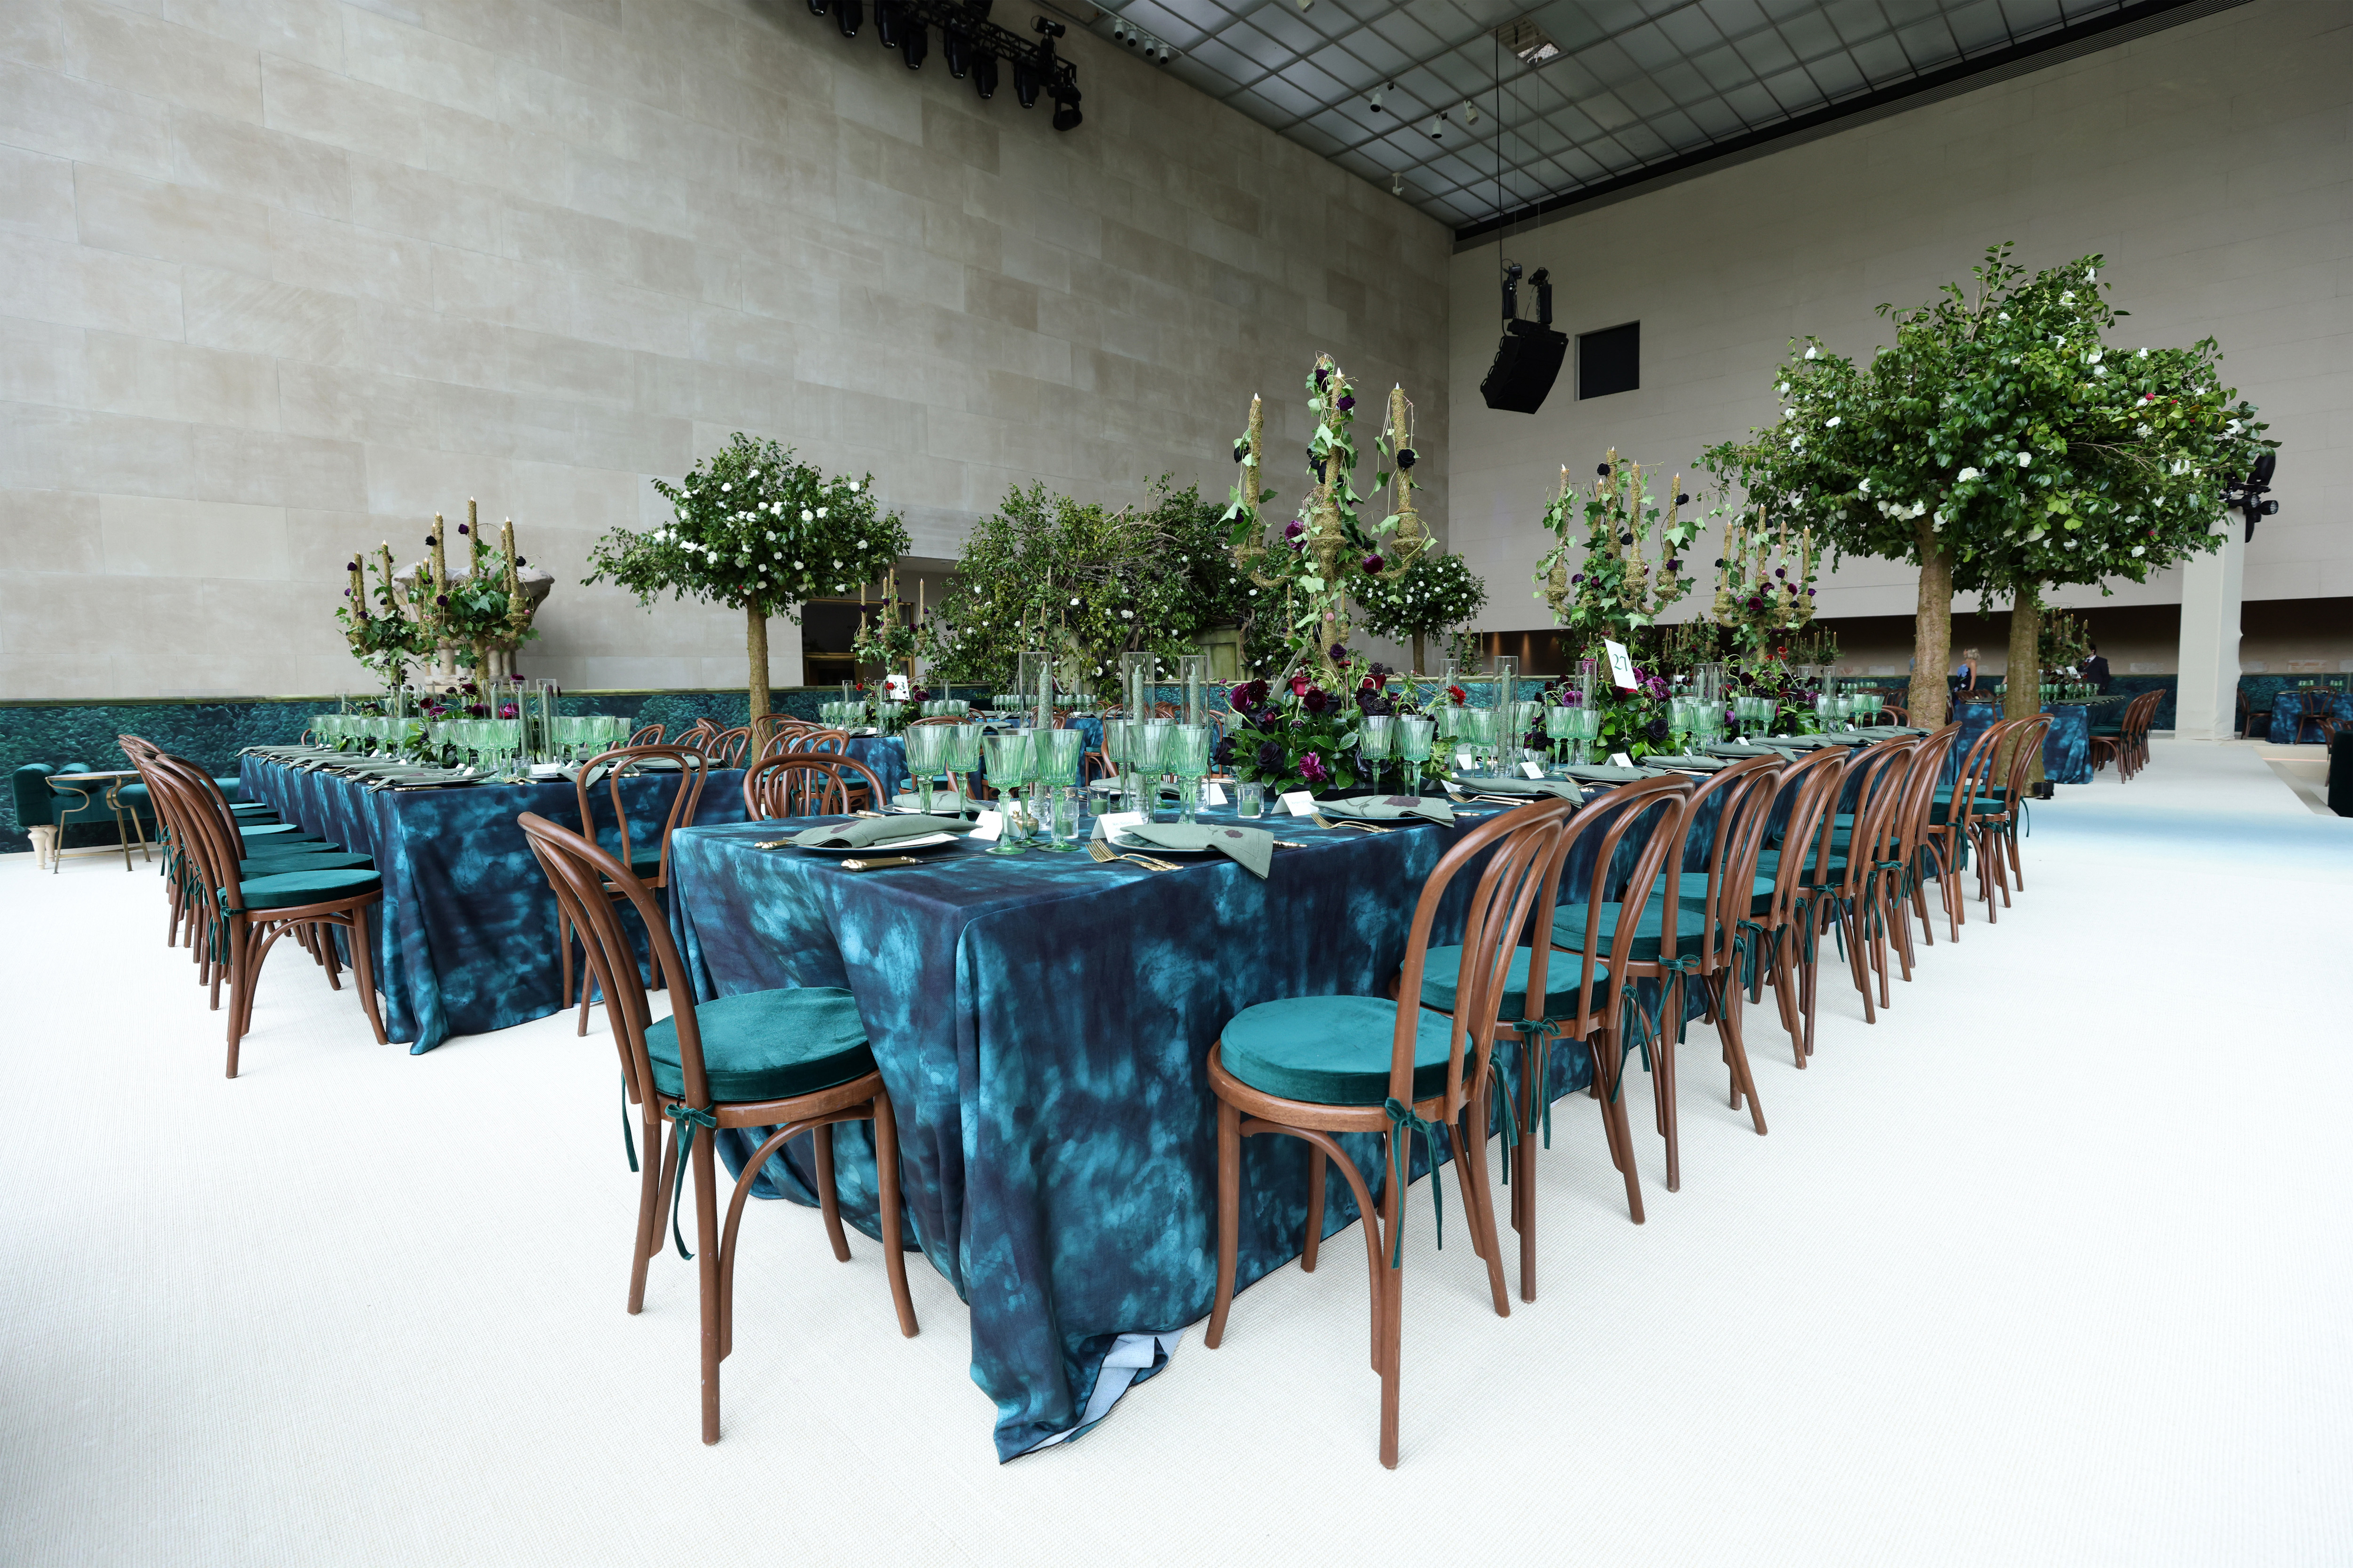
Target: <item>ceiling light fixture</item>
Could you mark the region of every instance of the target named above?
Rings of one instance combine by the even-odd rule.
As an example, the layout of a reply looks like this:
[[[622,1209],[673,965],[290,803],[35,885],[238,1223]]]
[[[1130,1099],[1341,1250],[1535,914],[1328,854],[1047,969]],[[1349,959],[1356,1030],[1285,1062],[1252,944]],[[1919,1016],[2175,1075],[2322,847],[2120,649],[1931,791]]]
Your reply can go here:
[[[1056,105],[1050,123],[1057,132],[1067,132],[1076,128],[1083,120],[1079,106],[1082,92],[1071,83],[1058,81],[1049,89]]]
[[[1375,88],[1368,96],[1367,104],[1368,110],[1372,112],[1383,112],[1384,97],[1393,83],[1386,83]],[[823,4],[825,0],[812,0],[812,4]]]
[[[1479,119],[1479,112],[1475,102],[1466,99],[1461,106],[1465,122],[1469,125],[1475,125]]]
[[[1395,173],[1392,177],[1390,191],[1393,195],[1400,196],[1404,195],[1404,180],[1401,173]]]
[[[1441,141],[1448,116],[1441,112],[1432,116],[1423,128],[1425,134],[1434,141]]]

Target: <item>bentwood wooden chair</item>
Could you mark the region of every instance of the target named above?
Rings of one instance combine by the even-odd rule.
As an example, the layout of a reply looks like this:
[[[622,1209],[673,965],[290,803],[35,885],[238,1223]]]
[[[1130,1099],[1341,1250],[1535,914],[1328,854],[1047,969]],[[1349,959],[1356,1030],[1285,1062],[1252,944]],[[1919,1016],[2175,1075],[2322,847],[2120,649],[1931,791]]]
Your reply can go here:
[[[1311,1146],[1307,1258],[1320,1240],[1325,1162],[1337,1165],[1362,1213],[1372,1297],[1371,1361],[1382,1384],[1380,1459],[1388,1468],[1397,1466],[1401,1347],[1402,1228],[1416,1137],[1430,1153],[1432,1205],[1442,1205],[1436,1148],[1442,1134],[1453,1151],[1474,1251],[1485,1261],[1495,1313],[1510,1315],[1483,1152],[1491,1111],[1489,1069],[1518,939],[1538,900],[1544,872],[1561,835],[1561,807],[1548,802],[1504,814],[1469,829],[1443,856],[1423,886],[1409,931],[1400,994],[1419,996],[1433,927],[1446,895],[1458,878],[1472,879],[1458,984],[1464,1030],[1439,1015],[1382,996],[1297,996],[1246,1007],[1226,1025],[1207,1060],[1219,1121],[1219,1274],[1206,1345],[1221,1344],[1237,1283],[1242,1138],[1271,1133],[1300,1138]],[[1377,1214],[1366,1177],[1334,1136],[1349,1132],[1380,1135],[1385,1152],[1382,1205]]]
[[[1760,825],[1750,816],[1758,805],[1769,805],[1778,757],[1746,760],[1688,786],[1682,810],[1672,817],[1662,873],[1640,905],[1610,898],[1572,900],[1557,908],[1551,924],[1551,945],[1561,952],[1582,952],[1592,923],[1609,946],[1609,970],[1620,983],[1634,982],[1657,1000],[1653,1017],[1641,1018],[1648,1001],[1639,1002],[1634,1018],[1641,1054],[1651,1066],[1656,1125],[1665,1145],[1668,1191],[1680,1191],[1680,1149],[1676,1058],[1695,987],[1717,1026],[1735,1106],[1747,1103],[1757,1133],[1767,1131],[1736,1020],[1723,998],[1721,977],[1747,949],[1738,928],[1753,903]],[[1610,810],[1626,792],[1616,792],[1593,803],[1588,810]]]
[[[619,908],[628,905],[644,926],[658,967],[684,973],[656,893],[620,860],[582,837],[533,813],[517,819],[569,921],[581,932],[588,967],[605,994],[628,1101],[638,1108],[646,1150],[627,1310],[641,1312],[649,1262],[660,1248],[662,1191],[669,1188],[671,1227],[681,1256],[697,1263],[701,1314],[702,1438],[712,1445],[721,1437],[720,1363],[732,1352],[732,1289],[740,1224],[750,1188],[771,1159],[795,1137],[812,1136],[820,1210],[837,1259],[849,1261],[834,1180],[832,1128],[842,1121],[873,1123],[881,1245],[888,1280],[903,1336],[919,1331],[906,1279],[897,1132],[892,1109],[851,993],[841,988],[805,987],[738,994],[698,1005],[680,986],[670,1018],[654,1019]],[[767,1134],[741,1169],[721,1222],[713,1150],[721,1129],[767,1129]],[[688,1251],[675,1214],[690,1169],[695,1191],[696,1248]],[[660,1133],[664,1120],[673,1130],[666,1146]]]
[[[1952,784],[1937,786],[1929,814],[1926,847],[1947,918],[1949,940],[1957,941],[1959,926],[1966,923],[1966,893],[1960,885],[1960,872],[1970,868],[1972,843],[1967,824],[1976,810],[1993,802],[2000,786],[1995,775],[2006,721],[1999,721],[1980,733],[1961,756]],[[1981,886],[1985,883],[1984,867],[1977,866]]]
[[[1958,735],[1957,726],[1949,726],[1919,740],[1909,763],[1898,807],[1898,856],[1904,866],[1900,874],[1894,874],[1892,910],[1897,935],[1896,951],[1905,980],[1910,981],[1915,960],[1909,921],[1915,914],[1920,922],[1924,945],[1933,945],[1933,923],[1926,903],[1926,885],[1935,868],[1927,846],[1931,814],[1943,773]]]
[[[750,743],[752,732],[748,727],[723,731],[707,739],[702,745],[703,753],[714,767],[737,768],[743,765]]]
[[[575,780],[576,805],[585,832],[603,840],[594,797],[598,784],[604,787],[620,858],[638,879],[660,892],[668,891],[671,837],[678,828],[692,826],[710,768],[702,752],[683,745],[624,748],[598,754],[579,765]],[[622,785],[632,777],[663,777],[674,771],[680,782],[658,832],[641,819],[634,834]],[[574,979],[570,926],[559,905],[558,939],[562,955],[564,995],[570,1005]],[[576,1033],[585,1037],[592,993],[584,972],[579,994]],[[656,965],[652,980],[657,990],[667,984],[667,973]],[[617,888],[609,895],[617,902],[623,897]]]
[[[1818,945],[1820,936],[1835,929],[1863,1005],[1865,1022],[1876,1023],[1873,982],[1877,984],[1877,1006],[1888,1005],[1887,915],[1890,878],[1902,872],[1903,803],[1918,742],[1909,739],[1879,743],[1854,753],[1841,784],[1843,810],[1831,816],[1827,829],[1816,835],[1813,858],[1801,870],[1802,882],[1817,890],[1809,910],[1820,927],[1805,934]]]
[[[628,739],[628,746],[633,747],[662,744],[664,740],[664,726],[659,723],[642,726],[633,732]]]
[[[1983,854],[1985,864],[2006,908],[2010,902],[2010,879],[2022,892],[2023,883],[2019,841],[2027,809],[2029,775],[2043,750],[2043,741],[2054,720],[2048,714],[2037,714],[2016,721],[1997,763],[1997,774],[2004,783],[1991,801],[1970,816],[1968,826]],[[1989,921],[1996,919],[1989,894]]]
[[[1751,1002],[1757,1000],[1763,984],[1771,984],[1780,1021],[1791,1038],[1794,1064],[1802,1069],[1811,1053],[1821,889],[1809,882],[1810,852],[1831,827],[1850,758],[1846,747],[1821,747],[1776,774],[1776,795],[1764,843],[1757,854],[1754,876],[1771,887],[1756,891],[1749,915],[1752,959]]]
[[[332,938],[336,930],[347,934],[356,989],[377,1043],[387,1043],[375,991],[368,911],[382,903],[381,877],[373,869],[304,865],[296,860],[247,860],[242,837],[216,784],[200,770],[166,763],[158,770],[188,855],[201,874],[202,922],[212,954],[212,990],[216,1005],[221,978],[229,984],[226,1076],[237,1078],[241,1041],[250,1028],[254,992],[263,963],[279,938],[292,931],[325,966],[332,989],[341,990]]]
[[[211,897],[202,862],[195,858],[190,814],[216,801],[227,806],[239,864],[248,875],[262,875],[261,863],[292,857],[312,868],[368,868],[373,863],[364,856],[344,856],[339,847],[266,813],[244,813],[227,800],[219,782],[193,763],[141,742],[128,752],[158,814],[170,913],[166,942],[177,941],[184,921],[202,983],[211,983],[213,966],[220,958],[207,939],[219,933],[216,921],[198,920]]]
[[[855,759],[827,753],[794,752],[762,760],[746,770],[741,784],[745,813],[748,819],[764,820],[849,814],[855,810],[852,801],[879,799],[882,792],[879,778],[866,764]]]

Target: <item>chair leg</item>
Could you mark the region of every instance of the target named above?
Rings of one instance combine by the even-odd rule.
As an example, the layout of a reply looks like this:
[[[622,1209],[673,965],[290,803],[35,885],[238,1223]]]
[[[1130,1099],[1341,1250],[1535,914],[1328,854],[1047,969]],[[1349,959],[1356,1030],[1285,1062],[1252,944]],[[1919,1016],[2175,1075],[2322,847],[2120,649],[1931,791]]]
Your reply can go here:
[[[1661,1035],[1655,1052],[1656,1068],[1652,1082],[1660,1131],[1665,1147],[1668,1192],[1680,1191],[1679,1133],[1674,1032],[1662,1012]]]
[[[670,1163],[660,1116],[650,1098],[639,1108],[642,1155],[639,1162],[641,1177],[640,1202],[627,1310],[633,1315],[642,1312],[649,1260],[659,1247],[660,1201]]]
[[[702,1413],[702,1442],[709,1446],[720,1439],[723,1287],[712,1137],[696,1138],[691,1154],[696,1200],[697,1251],[701,1312]]]
[[[1739,990],[1735,974],[1733,984],[1727,984],[1721,976],[1711,977],[1707,983],[1716,988],[1715,1009],[1731,1079],[1730,1099],[1732,1109],[1740,1109],[1745,1099],[1757,1135],[1766,1135],[1767,1127],[1746,1056],[1739,1018]]]
[[[1593,1052],[1597,1081],[1602,1085],[1601,1106],[1607,1130],[1624,1180],[1631,1222],[1644,1224],[1638,1170],[1621,1089],[1626,1062],[1613,1031],[1601,1031]]]
[[[1398,1463],[1401,1353],[1402,1264],[1377,1269],[1375,1287],[1382,1300],[1379,1369],[1382,1381],[1380,1459],[1385,1468],[1394,1469]],[[1392,1247],[1401,1220],[1406,1183],[1391,1179],[1385,1183],[1383,1237]],[[1393,1173],[1397,1163],[1392,1148],[1386,1168]],[[1384,1135],[1393,1142],[1401,1135],[1393,1129]]]
[[[1302,1257],[1302,1272],[1313,1273],[1317,1266],[1325,1215],[1325,1192],[1328,1176],[1328,1160],[1323,1150],[1310,1145],[1308,1203],[1305,1235]]]
[[[388,1037],[382,1020],[374,977],[367,906],[362,905],[353,909],[350,931],[354,983],[378,1045],[389,1044]]]
[[[851,1256],[840,1217],[835,1171],[833,1124],[827,1123],[813,1130],[814,1165],[820,1208],[835,1257],[839,1261],[849,1262]]]
[[[893,1106],[886,1091],[878,1093],[873,1103],[880,1215],[887,1274],[902,1336],[913,1338],[920,1331],[908,1285],[902,1222],[899,1147]]]
[[[1219,1270],[1212,1313],[1203,1342],[1212,1350],[1220,1344],[1234,1293],[1237,1269],[1240,1135],[1239,1108],[1221,1098],[1218,1105],[1218,1203]]]
[[[1466,1206],[1470,1209],[1474,1236],[1480,1240],[1479,1251],[1486,1265],[1495,1312],[1501,1318],[1510,1316],[1509,1294],[1502,1266],[1500,1241],[1494,1219],[1492,1191],[1485,1156],[1485,1131],[1492,1115],[1492,1083],[1482,1083],[1466,1103],[1456,1149],[1456,1163],[1466,1169]]]
[[[242,1034],[239,1004],[247,986],[244,975],[243,954],[251,939],[244,921],[233,918],[228,921],[228,950],[225,962],[216,962],[214,967],[212,993],[214,1007],[217,1010],[219,987],[223,969],[227,970],[230,982],[230,1005],[227,1024],[227,1078],[237,1077],[239,1050]]]

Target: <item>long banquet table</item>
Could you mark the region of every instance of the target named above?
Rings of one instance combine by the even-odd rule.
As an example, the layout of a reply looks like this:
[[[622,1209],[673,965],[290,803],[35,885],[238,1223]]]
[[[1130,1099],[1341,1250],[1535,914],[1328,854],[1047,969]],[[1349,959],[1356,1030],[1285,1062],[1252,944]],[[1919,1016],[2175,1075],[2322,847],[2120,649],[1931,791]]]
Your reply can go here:
[[[1328,832],[1280,817],[1264,824],[1308,847],[1279,851],[1264,883],[1221,856],[1166,874],[1071,854],[990,855],[973,844],[942,851],[922,866],[860,875],[826,858],[755,847],[799,824],[695,827],[673,839],[673,921],[698,998],[795,985],[846,986],[853,992],[899,1120],[909,1236],[970,1307],[973,1376],[998,1407],[994,1438],[1003,1459],[1082,1427],[1106,1355],[1123,1335],[1173,1334],[1208,1311],[1215,1279],[1216,1130],[1204,1058],[1224,1024],[1246,1005],[1297,994],[1383,994],[1403,960],[1414,898],[1460,828],[1420,824],[1386,834]],[[1246,1140],[1238,1284],[1246,1286],[1299,1254],[1303,1237],[1308,1150],[1297,1139]],[[837,1167],[844,1216],[879,1237],[872,1142],[860,1122],[839,1128]],[[755,1192],[813,1202],[805,1152],[797,1147],[762,1173]],[[1567,1047],[1553,1054],[1553,1098],[1589,1082],[1589,1058]],[[1335,1171],[1327,1179],[1326,1234],[1356,1218],[1350,1190]],[[1378,1139],[1358,1138],[1352,1152],[1378,1195]],[[759,1135],[722,1131],[722,1152],[739,1171]],[[1437,936],[1459,941],[1464,881]],[[1452,1194],[1451,1246],[1467,1246]],[[1409,1222],[1430,1224],[1426,1199],[1415,1197]]]
[[[240,758],[239,776],[245,798],[268,802],[284,819],[372,858],[383,879],[384,900],[372,934],[388,1037],[421,1055],[454,1035],[488,1032],[553,1014],[564,1007],[554,899],[515,821],[529,811],[578,829],[576,786],[567,780],[426,790],[372,790],[354,779],[249,754]],[[647,774],[621,782],[634,835],[661,825],[679,785],[676,775]],[[697,804],[700,822],[742,822],[741,771],[713,770]],[[596,794],[602,837],[609,849],[617,843],[602,787]]]

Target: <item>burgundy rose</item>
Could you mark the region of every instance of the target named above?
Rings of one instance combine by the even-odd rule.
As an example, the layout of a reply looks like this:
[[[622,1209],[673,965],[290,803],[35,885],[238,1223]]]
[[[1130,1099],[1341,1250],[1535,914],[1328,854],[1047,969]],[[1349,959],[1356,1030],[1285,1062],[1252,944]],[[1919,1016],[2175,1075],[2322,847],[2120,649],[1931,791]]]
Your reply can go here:
[[[1382,557],[1377,553],[1365,556],[1362,564],[1366,573],[1378,573],[1383,569],[1384,563]]]
[[[1303,699],[1303,705],[1310,713],[1321,715],[1330,708],[1331,699],[1320,687],[1311,685],[1304,693]]]
[[[1330,783],[1330,775],[1317,752],[1310,752],[1302,755],[1299,764],[1300,773],[1304,780],[1312,784],[1324,784]]]

